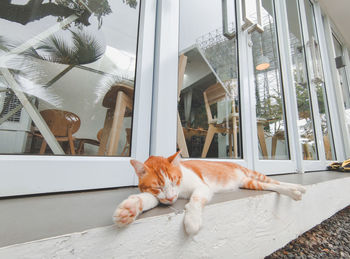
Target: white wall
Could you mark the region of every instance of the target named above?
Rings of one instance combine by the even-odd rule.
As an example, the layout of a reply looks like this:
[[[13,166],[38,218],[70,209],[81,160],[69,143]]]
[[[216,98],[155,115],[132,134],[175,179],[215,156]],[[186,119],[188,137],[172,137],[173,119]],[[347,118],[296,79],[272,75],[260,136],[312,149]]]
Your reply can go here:
[[[0,258],[66,258],[156,258],[255,258],[262,258],[283,246],[301,234],[350,204],[350,176],[307,186],[307,192],[304,196],[302,201],[297,202],[292,200],[288,197],[269,192],[260,195],[209,205],[205,208],[203,222],[204,226],[196,236],[190,238],[185,234],[183,226],[183,210],[169,214],[137,220],[134,224],[124,229],[118,229],[113,226],[88,230],[88,231],[6,247],[0,249]]]

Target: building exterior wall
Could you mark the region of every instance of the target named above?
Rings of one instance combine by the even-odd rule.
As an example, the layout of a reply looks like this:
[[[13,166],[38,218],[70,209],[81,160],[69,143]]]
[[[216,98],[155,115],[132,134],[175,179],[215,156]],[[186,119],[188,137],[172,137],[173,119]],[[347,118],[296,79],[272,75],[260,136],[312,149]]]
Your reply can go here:
[[[183,225],[183,207],[172,213],[140,219],[124,229],[119,229],[114,226],[92,229],[82,232],[1,248],[0,249],[0,258],[102,258],[242,258],[246,259],[255,258],[263,258],[335,213],[350,204],[350,177],[345,177],[307,185],[307,191],[302,201],[294,201],[288,197],[279,195],[275,193],[267,193],[209,205],[205,207],[203,217],[203,226],[198,234],[190,237],[185,233]]]

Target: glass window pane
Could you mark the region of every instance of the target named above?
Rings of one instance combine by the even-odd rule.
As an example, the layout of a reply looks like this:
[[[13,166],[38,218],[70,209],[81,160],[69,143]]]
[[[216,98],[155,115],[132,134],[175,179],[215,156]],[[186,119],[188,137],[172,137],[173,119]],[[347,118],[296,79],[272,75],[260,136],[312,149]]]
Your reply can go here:
[[[242,3],[242,5],[245,4],[245,9],[246,17],[254,23],[256,23],[258,19],[257,14],[257,1],[255,0],[245,0],[243,4],[243,0]]]
[[[308,0],[304,0],[306,12],[307,22],[307,27],[309,34],[309,38],[308,47],[310,52],[312,64],[308,64],[311,69],[310,73],[311,81],[314,85],[317,95],[317,99],[319,111],[319,116],[321,120],[322,133],[326,159],[329,160],[336,160],[333,138],[331,130],[331,120],[330,120],[326,93],[325,89],[324,74],[322,66],[322,62],[320,54],[320,49],[318,41],[316,26],[312,3]]]
[[[180,7],[179,74],[178,135],[178,148],[181,149],[183,157],[242,158],[239,107],[239,86],[237,62],[237,40],[235,34],[236,27],[234,1],[228,1],[227,16],[228,33],[231,37],[224,36],[222,17],[222,8],[220,0],[180,0]]]
[[[273,0],[262,0],[262,24],[265,31],[261,33],[255,30],[252,34],[253,50],[253,68],[255,79],[256,116],[257,118],[257,129],[259,144],[259,155],[260,159],[289,159],[289,149],[285,119],[283,92],[280,71],[279,54],[277,44],[277,36]]]
[[[0,154],[33,154],[130,156],[130,149],[132,117],[139,11],[139,1],[111,1],[105,0],[79,1],[39,1],[33,6],[30,1],[15,0],[3,3],[0,12]]]
[[[287,6],[288,18],[290,50],[292,63],[292,73],[294,76],[294,85],[297,99],[298,117],[298,125],[303,155],[304,160],[317,160],[318,156],[315,139],[314,122],[312,112],[310,96],[310,88],[307,74],[305,50],[304,48],[298,9],[297,1],[285,0]]]
[[[344,108],[347,110],[350,109],[350,92],[345,66],[345,62],[343,54],[343,48],[341,44],[333,34],[333,40],[335,51],[335,55],[334,59],[338,59],[344,64],[340,64],[337,67],[340,83],[342,91],[344,104]]]

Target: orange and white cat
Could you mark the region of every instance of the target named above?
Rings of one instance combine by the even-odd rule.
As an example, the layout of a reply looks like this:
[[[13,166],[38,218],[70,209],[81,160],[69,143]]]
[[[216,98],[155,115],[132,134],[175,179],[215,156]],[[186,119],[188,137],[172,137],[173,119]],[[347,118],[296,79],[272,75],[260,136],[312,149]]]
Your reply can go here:
[[[156,156],[152,156],[144,163],[132,159],[131,162],[139,179],[139,184],[140,194],[131,195],[118,206],[113,216],[114,222],[119,226],[125,226],[133,222],[137,217],[141,213],[157,206],[159,202],[165,204],[172,204],[179,198],[190,199],[185,208],[184,224],[186,232],[190,235],[196,234],[200,228],[202,223],[202,212],[203,208],[210,200],[214,193],[242,188],[256,190],[270,190],[289,196],[295,200],[300,200],[303,194],[306,190],[303,186],[295,184],[279,182],[257,172],[253,171],[234,163],[197,160],[191,160],[181,161],[180,151],[167,158]]]

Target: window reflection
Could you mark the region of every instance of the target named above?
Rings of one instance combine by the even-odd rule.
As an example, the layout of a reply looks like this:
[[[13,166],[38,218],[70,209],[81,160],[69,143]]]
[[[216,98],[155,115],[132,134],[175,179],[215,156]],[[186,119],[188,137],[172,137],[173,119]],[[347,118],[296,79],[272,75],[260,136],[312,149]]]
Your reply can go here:
[[[18,0],[1,3],[0,16],[0,154],[51,154],[128,156],[130,151],[136,51],[139,9],[139,2],[135,0],[123,1],[94,0],[90,1],[22,1]]]
[[[280,76],[280,72],[279,55],[277,45],[276,25],[275,23],[273,1],[269,0],[262,0],[262,24],[264,31],[262,32],[255,31],[252,33],[253,51],[253,67],[255,79],[256,117],[257,119],[257,130],[259,143],[260,159],[289,159],[289,151],[285,118],[282,87]]]
[[[345,110],[349,110],[350,108],[350,91],[347,76],[345,64],[345,58],[343,55],[343,48],[342,44],[338,41],[334,34],[333,36],[333,40],[335,52],[335,56],[334,59],[339,61],[340,62],[336,62],[336,66],[338,73],[341,87],[342,91],[344,106]]]
[[[326,90],[325,91],[325,86],[322,62],[320,54],[320,49],[318,41],[316,26],[312,3],[308,0],[304,0],[307,20],[307,28],[309,32],[309,42],[307,43],[311,58],[311,62],[312,62],[310,71],[311,77],[311,81],[315,88],[317,96],[317,100],[319,112],[319,116],[321,121],[321,126],[324,146],[325,154],[327,160],[336,160],[333,138],[331,130],[331,121],[329,115]]]
[[[289,33],[290,51],[292,63],[292,71],[294,78],[294,86],[297,99],[298,117],[298,125],[303,155],[304,160],[318,160],[318,155],[316,145],[314,127],[311,105],[310,94],[310,88],[307,74],[305,50],[304,48],[299,16],[297,1],[290,1],[286,0],[288,16]]]
[[[223,35],[221,0],[208,0],[204,1],[194,0],[182,0],[180,4],[180,30],[179,71],[178,140],[178,148],[182,150],[183,157],[242,158],[239,109],[239,93],[237,59],[237,38],[228,39]],[[228,32],[233,35],[236,31],[234,1],[228,1]]]

